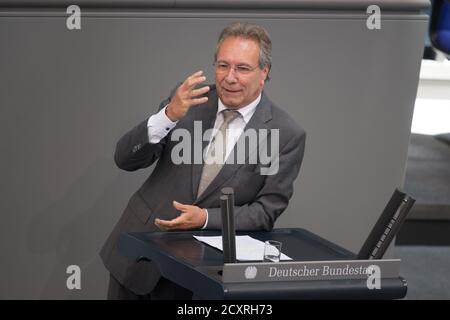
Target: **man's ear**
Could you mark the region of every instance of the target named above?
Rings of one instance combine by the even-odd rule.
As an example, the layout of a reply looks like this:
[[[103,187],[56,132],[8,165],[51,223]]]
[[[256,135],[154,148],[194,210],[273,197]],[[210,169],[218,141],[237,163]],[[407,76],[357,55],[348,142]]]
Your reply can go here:
[[[268,77],[270,70],[271,66],[265,66],[262,70],[264,76],[262,81],[262,85],[264,85],[265,81],[268,81],[269,79],[269,75]]]

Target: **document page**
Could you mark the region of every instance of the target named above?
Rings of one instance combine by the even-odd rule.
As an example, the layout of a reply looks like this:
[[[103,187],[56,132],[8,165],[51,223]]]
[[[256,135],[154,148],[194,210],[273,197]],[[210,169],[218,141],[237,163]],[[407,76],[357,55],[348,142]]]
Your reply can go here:
[[[249,236],[236,236],[236,259],[242,261],[263,261],[264,249],[265,244],[261,241],[253,238]],[[222,236],[193,236],[198,240],[218,249],[222,251]],[[280,260],[292,260],[291,258],[282,253],[281,252]]]

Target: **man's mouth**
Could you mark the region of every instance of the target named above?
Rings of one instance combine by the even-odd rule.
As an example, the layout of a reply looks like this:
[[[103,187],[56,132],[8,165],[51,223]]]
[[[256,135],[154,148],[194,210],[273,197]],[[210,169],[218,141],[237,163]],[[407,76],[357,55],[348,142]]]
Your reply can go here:
[[[223,88],[225,92],[233,94],[239,93],[243,90],[232,90],[225,88]]]

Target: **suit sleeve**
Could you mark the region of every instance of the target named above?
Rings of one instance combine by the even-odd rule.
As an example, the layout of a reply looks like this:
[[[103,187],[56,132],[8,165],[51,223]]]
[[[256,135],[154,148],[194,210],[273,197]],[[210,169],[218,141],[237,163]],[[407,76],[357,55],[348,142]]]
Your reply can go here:
[[[147,124],[148,124],[148,118],[142,122],[121,137],[117,143],[114,156],[115,164],[121,169],[128,171],[135,171],[139,169],[148,167],[154,163],[160,156],[165,146],[168,137],[163,138],[157,143],[150,143]],[[170,101],[178,86],[171,92],[169,97],[160,103],[158,110],[158,112],[164,108]]]
[[[281,148],[279,160],[279,169],[276,174],[266,176],[265,182],[252,203],[234,207],[235,221],[236,230],[260,230],[269,231],[273,229],[275,221],[287,207],[290,199],[293,193],[293,184],[298,175],[303,160],[305,145],[306,133],[302,130],[295,135]],[[208,212],[208,223],[205,229],[216,230],[221,229],[221,208],[207,208]]]

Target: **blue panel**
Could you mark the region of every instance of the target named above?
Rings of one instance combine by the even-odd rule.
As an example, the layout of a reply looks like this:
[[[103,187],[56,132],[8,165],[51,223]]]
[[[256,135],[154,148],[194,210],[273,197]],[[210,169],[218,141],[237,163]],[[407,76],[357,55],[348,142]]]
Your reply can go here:
[[[434,46],[438,49],[450,55],[450,1],[446,0],[441,1],[435,1],[433,9],[433,12],[431,24],[431,38]]]

